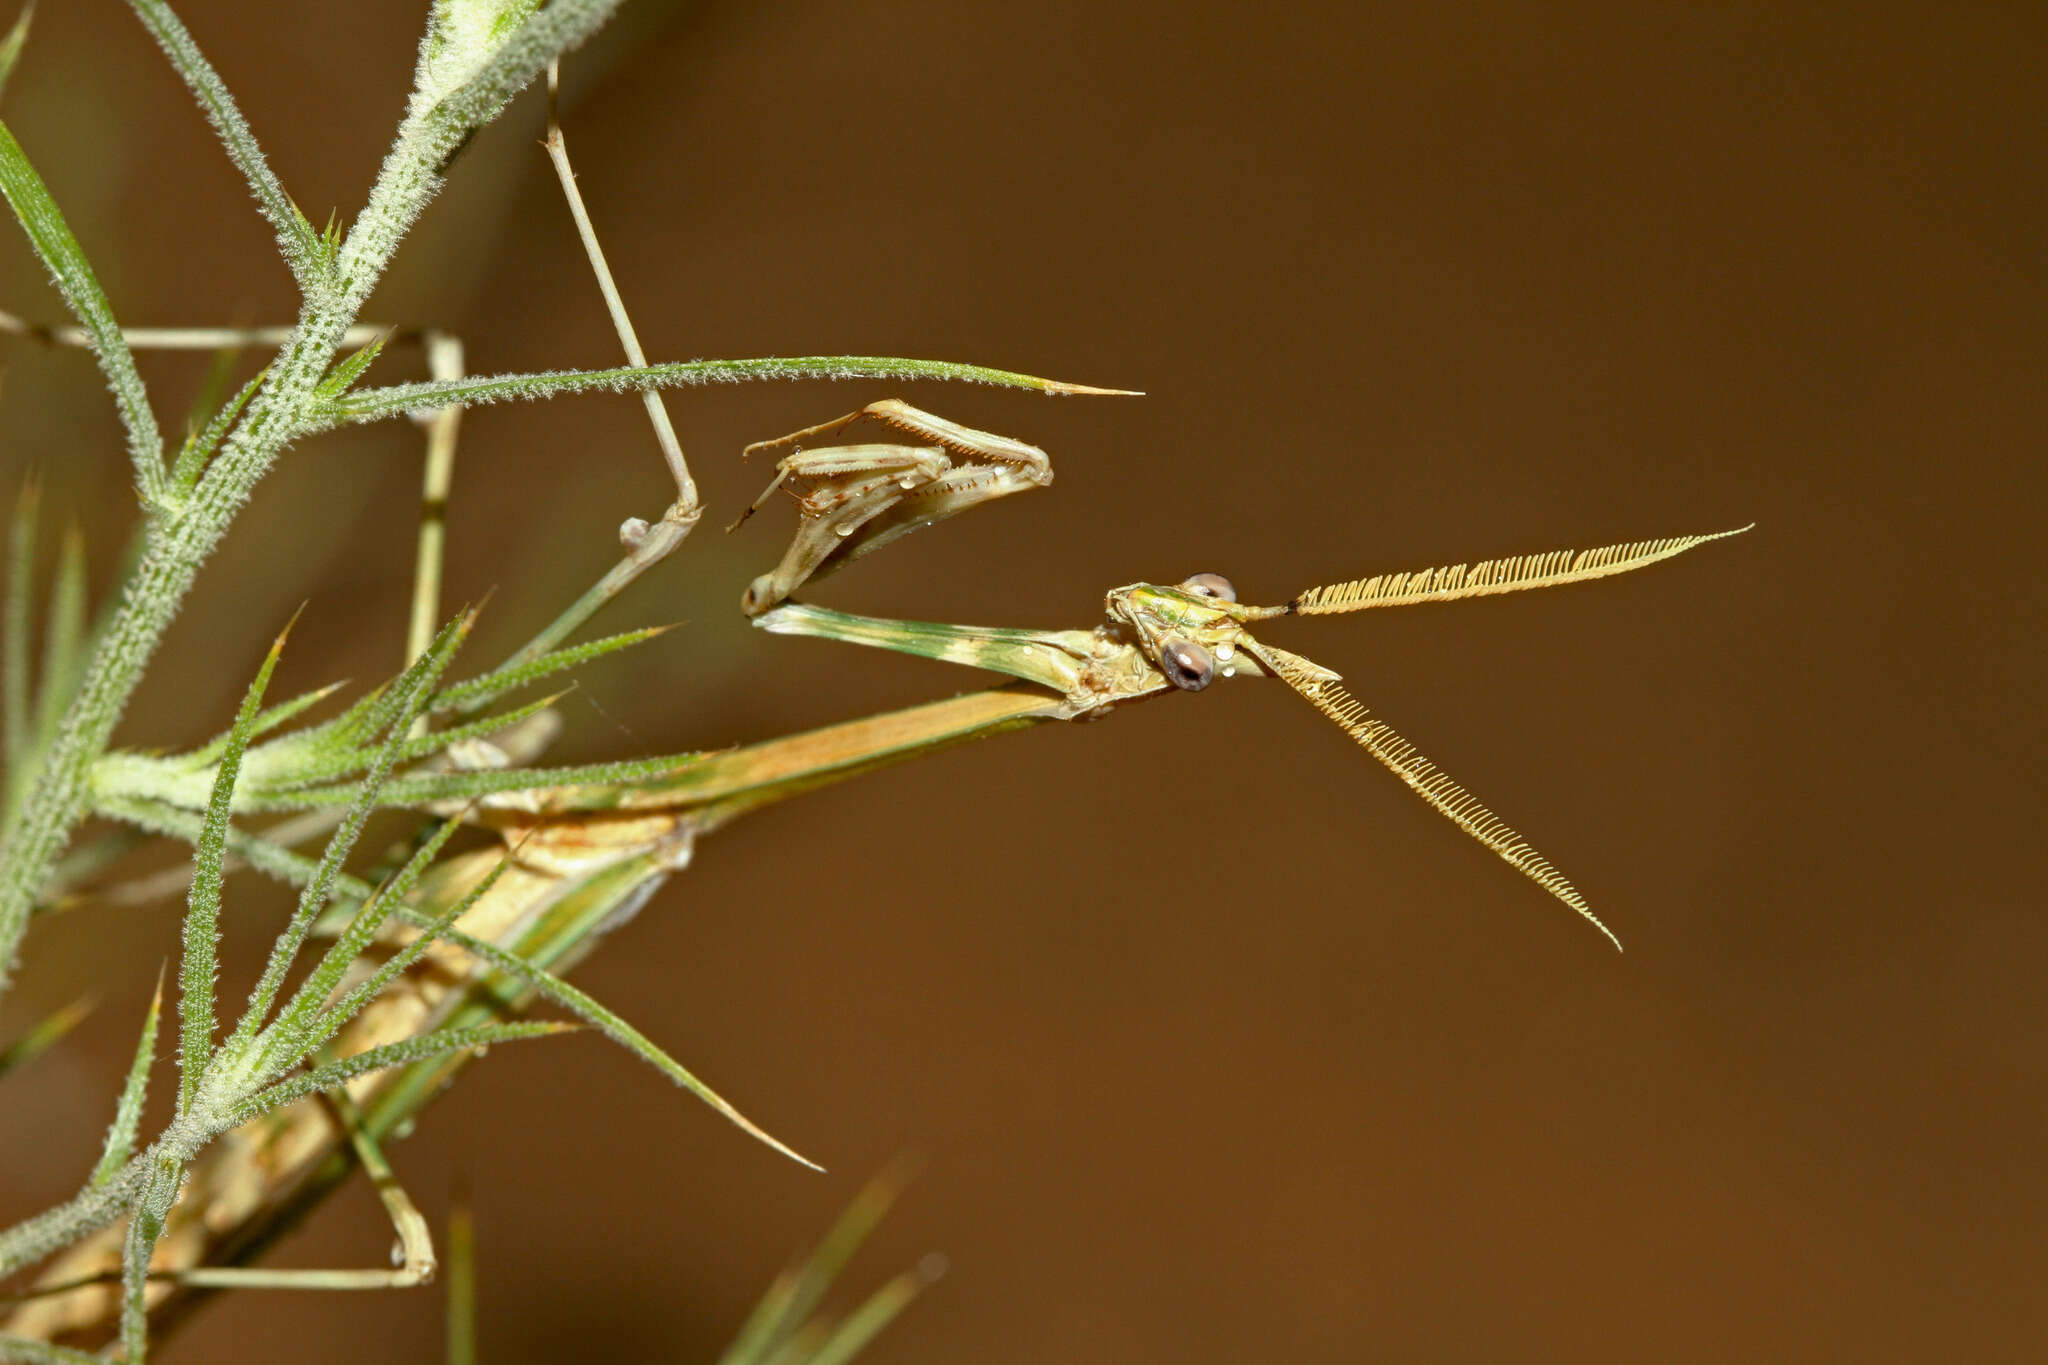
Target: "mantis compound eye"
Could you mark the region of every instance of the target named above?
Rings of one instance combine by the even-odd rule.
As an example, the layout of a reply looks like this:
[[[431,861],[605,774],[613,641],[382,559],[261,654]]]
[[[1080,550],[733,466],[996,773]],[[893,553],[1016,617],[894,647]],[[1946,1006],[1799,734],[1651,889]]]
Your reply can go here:
[[[1210,572],[1194,574],[1179,585],[1182,590],[1191,594],[1233,602],[1238,600],[1233,584],[1224,576]]]
[[[1210,651],[1199,643],[1180,639],[1169,639],[1162,644],[1159,653],[1160,669],[1169,682],[1180,690],[1199,691],[1207,687],[1215,677],[1215,663]]]

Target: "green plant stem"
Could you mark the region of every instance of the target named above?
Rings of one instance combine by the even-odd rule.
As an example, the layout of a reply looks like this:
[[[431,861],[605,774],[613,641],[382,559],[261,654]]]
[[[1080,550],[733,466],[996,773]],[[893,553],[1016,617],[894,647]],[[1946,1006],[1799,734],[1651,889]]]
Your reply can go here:
[[[606,20],[619,0],[559,0],[524,24],[478,72],[439,100],[427,103],[416,96],[361,214],[334,261],[330,280],[309,292],[297,326],[257,396],[188,500],[167,509],[68,710],[27,799],[0,841],[0,993],[7,989],[36,897],[88,803],[87,779],[202,563],[218,543],[255,485],[290,441],[305,434],[318,383],[338,354],[344,336],[416,217],[440,188],[440,169],[468,133],[490,117],[552,57],[579,41]]]

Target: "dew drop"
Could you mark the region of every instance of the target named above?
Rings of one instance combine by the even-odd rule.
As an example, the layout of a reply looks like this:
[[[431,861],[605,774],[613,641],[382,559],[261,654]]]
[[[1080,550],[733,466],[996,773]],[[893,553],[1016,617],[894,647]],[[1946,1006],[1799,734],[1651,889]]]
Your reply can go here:
[[[849,536],[853,533],[855,527],[850,524],[843,524],[835,528],[835,534],[842,538]]]
[[[403,1242],[395,1239],[391,1246],[389,1255],[391,1264],[395,1267],[404,1266],[405,1258]]]

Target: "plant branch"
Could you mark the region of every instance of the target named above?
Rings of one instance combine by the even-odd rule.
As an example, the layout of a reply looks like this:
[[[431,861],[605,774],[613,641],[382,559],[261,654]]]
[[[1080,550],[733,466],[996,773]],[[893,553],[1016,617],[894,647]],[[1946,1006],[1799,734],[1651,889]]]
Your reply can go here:
[[[246,180],[263,213],[276,231],[279,249],[302,289],[310,292],[323,286],[318,265],[323,259],[319,237],[287,195],[270,167],[229,90],[165,0],[129,0],[130,4],[194,94],[230,158]]]
[[[447,383],[423,382],[360,390],[335,402],[315,419],[314,431],[374,421],[458,402],[474,404],[597,392],[624,393],[658,388],[773,380],[839,380],[864,379],[935,380],[1025,389],[1053,395],[1134,395],[1134,391],[1087,386],[978,365],[899,357],[853,356],[804,356],[681,362],[594,370],[484,376]]]
[[[189,497],[161,519],[24,803],[0,837],[0,992],[5,992],[36,897],[88,803],[88,776],[198,571],[258,482],[289,443],[314,431],[313,400],[351,325],[411,225],[440,187],[440,170],[457,147],[553,58],[598,28],[619,0],[556,0],[476,59],[473,71],[444,91],[421,84],[362,213],[336,256],[339,290],[308,293],[298,321],[257,394]],[[95,335],[102,364],[115,376],[137,461],[146,479],[163,480],[161,445],[133,369],[132,359],[97,288],[79,289],[92,278],[44,192],[24,220],[38,244],[71,245],[59,272],[88,307],[80,319]],[[11,137],[0,125],[0,181],[19,213],[27,186],[42,187]],[[435,33],[430,32],[420,68],[428,78]],[[452,399],[443,395],[410,406],[441,407]]]
[[[103,290],[84,253],[47,188],[4,123],[0,121],[0,189],[74,315],[78,318],[103,372],[128,436],[130,454],[146,510],[154,512],[162,501],[166,485],[162,441],[144,386]]]

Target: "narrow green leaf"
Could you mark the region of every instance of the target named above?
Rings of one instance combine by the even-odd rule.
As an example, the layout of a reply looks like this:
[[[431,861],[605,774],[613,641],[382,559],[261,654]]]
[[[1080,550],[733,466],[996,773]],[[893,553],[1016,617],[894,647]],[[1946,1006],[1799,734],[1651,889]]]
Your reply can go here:
[[[114,829],[97,833],[76,844],[63,858],[45,884],[35,910],[38,915],[74,907],[85,898],[69,895],[72,888],[90,879],[146,842],[141,832],[130,829]]]
[[[814,1171],[823,1169],[756,1125],[644,1035],[597,1000],[565,980],[495,944],[455,930],[442,923],[437,931],[446,939],[526,986],[560,1005],[683,1087],[751,1136]],[[419,912],[406,913],[409,923]]]
[[[1132,391],[1084,386],[998,369],[944,361],[868,356],[812,356],[673,363],[597,370],[490,376],[441,381],[425,381],[360,391],[331,406],[324,422],[329,426],[374,421],[402,414],[422,413],[457,403],[468,405],[592,392],[628,393],[653,389],[771,380],[848,379],[940,380],[1025,389],[1053,395],[1135,395]]]
[[[218,409],[204,425],[197,428],[186,440],[180,451],[173,470],[171,482],[179,492],[188,492],[196,486],[213,454],[269,374],[267,366],[249,380],[232,399]]]
[[[430,648],[391,681],[374,689],[340,716],[306,732],[308,737],[322,743],[330,742],[354,746],[388,729],[395,717],[411,703],[417,685],[428,669],[446,666],[446,658],[435,664],[436,648]],[[457,621],[473,620],[473,613],[467,613]],[[447,627],[436,643],[445,640]]]
[[[32,742],[29,726],[30,678],[29,662],[35,541],[40,500],[40,483],[32,476],[24,480],[16,502],[9,543],[8,578],[5,593],[4,620],[0,620],[0,647],[5,651],[4,672],[0,672],[0,710],[7,774],[9,820],[5,823],[11,827],[11,810],[26,777],[22,767]]]
[[[114,798],[95,801],[94,812],[108,819],[120,820],[139,829],[196,843],[204,821],[200,815],[169,803],[145,798]],[[318,862],[276,842],[231,826],[228,832],[228,851],[256,870],[294,887],[305,887],[319,871]],[[337,898],[361,902],[376,892],[372,884],[346,873],[335,874],[332,887]]]
[[[213,783],[207,814],[195,852],[195,867],[184,924],[179,1006],[181,1027],[179,1113],[188,1113],[211,1058],[215,1018],[214,1000],[217,965],[218,925],[225,869],[223,865],[235,785],[246,744],[261,701],[290,631],[289,625],[275,640],[242,702]]]
[[[447,1228],[446,1305],[446,1342],[445,1365],[477,1365],[476,1256],[474,1221],[466,1194],[458,1188],[449,1213]]]
[[[908,1179],[905,1168],[900,1163],[868,1181],[805,1260],[782,1274],[763,1296],[718,1365],[756,1365],[777,1350],[807,1322],[835,1278],[889,1210]]]
[[[313,877],[305,886],[290,922],[275,942],[265,970],[227,1047],[241,1049],[262,1028],[290,967],[320,911],[324,909],[336,878],[389,778],[393,759],[404,742],[406,729],[431,697],[440,674],[472,625],[474,613],[465,613],[443,629],[432,647],[405,675],[411,683],[400,691],[400,714],[392,718],[388,740],[356,787],[348,813],[329,840]]]
[[[931,1256],[917,1269],[900,1274],[875,1292],[857,1309],[843,1320],[807,1359],[804,1365],[844,1365],[865,1348],[913,1301],[944,1273],[946,1263],[943,1257]]]
[[[554,704],[565,692],[478,721],[445,730],[410,736],[400,745],[393,759],[394,765],[402,765],[442,753],[452,744],[492,734],[516,725]],[[259,790],[267,792],[330,781],[367,768],[375,753],[359,749],[322,749],[312,749],[304,760],[275,763],[275,777]],[[276,742],[279,747],[297,745],[300,736],[288,736]]]
[[[0,1334],[0,1361],[17,1362],[21,1365],[106,1365],[102,1357],[84,1351],[36,1340]]]
[[[48,749],[84,671],[83,645],[86,632],[87,595],[85,544],[82,530],[74,524],[66,529],[47,611],[32,744],[34,753]]]
[[[493,1044],[575,1031],[576,1025],[547,1021],[518,1021],[435,1031],[361,1052],[276,1082],[230,1110],[221,1123],[224,1128],[239,1125],[313,1093],[331,1089],[364,1074]]]
[[[242,173],[263,212],[275,230],[282,253],[302,286],[313,283],[312,261],[318,250],[318,240],[273,173],[230,92],[165,0],[129,0],[133,8],[193,92],[232,161]]]
[[[176,1198],[182,1181],[183,1167],[166,1157],[158,1157],[147,1164],[143,1187],[130,1215],[130,1223],[123,1246],[121,1336],[127,1365],[142,1365],[147,1355],[148,1324],[146,1295],[149,1267],[155,1246],[162,1237],[165,1219]]]
[[[367,950],[393,909],[414,889],[419,879],[460,825],[456,820],[443,821],[431,837],[416,850],[399,872],[362,903],[352,920],[283,1009],[271,1031],[301,1058],[326,1042],[352,1015],[431,944],[431,934],[420,934],[405,951],[395,955],[331,1011],[325,1004],[355,961]],[[458,915],[475,902],[473,897],[453,910]],[[395,970],[388,970],[398,958],[406,958]],[[295,1043],[299,1035],[317,1034]],[[367,994],[363,990],[373,982],[378,983]]]
[[[81,650],[81,656],[87,660],[93,659],[118,615],[151,537],[151,523],[145,519],[136,523],[122,549],[112,580],[100,594],[99,604]]]
[[[519,664],[509,665],[447,687],[436,697],[430,709],[437,714],[469,714],[513,690],[603,656],[655,638],[675,627],[666,625],[625,632],[584,644],[556,650]]]
[[[93,1011],[93,1001],[83,997],[55,1011],[0,1051],[0,1079],[19,1068],[49,1049]]]
[[[148,1079],[153,1062],[163,991],[161,972],[131,1066],[117,1105],[117,1113],[104,1141],[102,1154],[90,1179],[92,1186],[109,1184],[132,1158],[146,1096]]]
[[[452,924],[477,903],[497,882],[511,862],[507,859],[501,861],[468,893],[421,927],[410,942],[321,1016],[317,1026],[324,1035],[322,1042],[338,1033],[343,1026],[417,961],[442,937]]]
[[[706,759],[704,754],[685,754],[603,763],[546,768],[486,769],[464,772],[410,774],[389,780],[379,796],[383,806],[417,807],[435,802],[470,800],[497,793],[572,786],[607,786],[669,777]],[[346,784],[289,789],[275,787],[251,796],[246,808],[256,811],[279,811],[337,806],[348,800],[353,788]],[[601,801],[592,803],[592,809],[608,803]]]
[[[274,729],[316,705],[347,685],[346,679],[304,693],[262,711],[254,720],[250,734],[252,740]],[[187,769],[203,768],[217,762],[228,742],[230,731],[215,737],[179,760]]]
[[[0,195],[4,195],[73,314],[84,327],[127,430],[131,459],[147,506],[160,504],[166,487],[162,442],[143,384],[110,305],[86,257],[45,186],[5,123],[0,121]]]
[[[4,38],[0,38],[0,93],[4,93],[6,84],[25,44],[35,8],[35,0],[27,0],[14,23]]]
[[[371,366],[392,334],[386,331],[334,365],[316,388],[314,398],[317,403],[331,403],[341,398]]]

